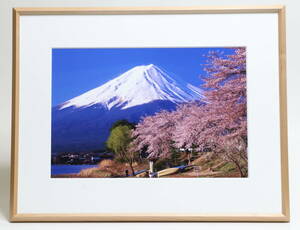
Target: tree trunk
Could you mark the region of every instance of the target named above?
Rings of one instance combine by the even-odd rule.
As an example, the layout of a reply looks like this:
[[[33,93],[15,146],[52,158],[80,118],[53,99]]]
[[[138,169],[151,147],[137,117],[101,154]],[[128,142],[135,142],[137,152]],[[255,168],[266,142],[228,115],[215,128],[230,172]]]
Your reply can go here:
[[[237,167],[240,174],[240,177],[244,177],[244,175],[240,166],[238,162],[234,161],[233,162]]]
[[[242,153],[240,153],[240,157],[246,162],[248,162],[247,156]]]
[[[120,152],[120,153],[122,157],[126,162],[127,163],[129,164],[131,171],[132,176],[136,175],[135,174],[134,167],[133,169],[132,163],[133,165],[133,160],[127,157],[126,152],[127,151],[123,150],[121,151]]]
[[[191,153],[187,153],[188,161],[188,165],[191,165]]]
[[[239,163],[234,157],[230,156],[230,154],[227,154],[227,158],[230,159],[228,160],[235,164],[238,169],[239,173],[240,173],[240,177],[244,177],[245,176],[242,171],[242,169]]]
[[[130,168],[131,168],[132,176],[136,175],[135,174],[134,167],[133,169],[132,162],[129,162]]]

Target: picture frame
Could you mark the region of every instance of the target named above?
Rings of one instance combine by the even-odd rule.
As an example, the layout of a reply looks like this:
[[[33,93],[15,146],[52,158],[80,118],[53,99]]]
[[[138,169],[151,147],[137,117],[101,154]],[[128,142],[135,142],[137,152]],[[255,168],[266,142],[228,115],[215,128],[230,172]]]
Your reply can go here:
[[[289,207],[287,121],[286,76],[285,19],[285,6],[235,6],[225,7],[147,7],[141,8],[137,7],[87,8],[13,8],[13,84],[12,123],[11,168],[10,218],[12,222],[51,222],[114,221],[220,221],[289,222],[290,218]],[[274,202],[278,207],[274,212],[261,212],[259,204],[248,212],[240,212],[240,206],[224,213],[217,207],[212,210],[201,207],[199,212],[191,207],[183,197],[181,207],[187,207],[183,210],[166,211],[159,205],[150,209],[144,212],[139,210],[140,206],[135,206],[138,202],[133,201],[133,211],[126,212],[122,210],[123,204],[108,211],[89,211],[89,206],[85,207],[83,213],[77,210],[81,210],[70,205],[69,209],[65,207],[50,208],[50,204],[42,204],[44,208],[39,207],[37,203],[47,198],[29,195],[29,191],[25,190],[24,184],[28,182],[39,191],[44,191],[34,181],[46,173],[48,169],[40,174],[34,169],[35,165],[39,171],[43,169],[36,164],[26,167],[24,151],[29,154],[30,147],[36,142],[23,139],[26,133],[29,137],[34,127],[30,131],[28,124],[33,122],[24,111],[28,108],[25,101],[34,99],[30,92],[37,90],[34,86],[30,87],[24,83],[28,74],[36,75],[32,69],[27,74],[28,56],[23,56],[33,47],[24,47],[29,40],[39,48],[39,41],[32,35],[28,35],[34,30],[28,30],[31,21],[25,21],[34,17],[38,18],[36,27],[31,27],[34,29],[39,28],[42,33],[49,29],[47,23],[43,29],[43,22],[50,21],[57,16],[73,17],[74,22],[84,25],[89,22],[75,16],[117,16],[143,16],[148,23],[147,16],[164,15],[179,17],[185,15],[204,15],[224,17],[228,15],[251,15],[252,19],[257,16],[274,15],[268,22],[278,26],[266,31],[272,33],[272,29],[277,30],[277,36],[268,35],[275,38],[271,43],[277,45],[278,60],[276,64],[278,68],[275,72],[277,79],[272,79],[273,85],[278,86],[274,92],[275,101],[270,102],[277,113],[275,120],[279,126],[274,138],[268,143],[273,143],[278,153],[278,164],[269,170],[276,176],[269,181],[277,180],[274,184],[277,196]],[[151,41],[146,47],[181,47],[185,41],[179,44],[170,40],[170,45],[160,45],[159,39],[151,45]],[[273,210],[267,206],[272,200],[263,195],[261,199],[254,191],[256,196],[251,198],[253,203],[259,203],[258,200],[268,200],[263,210]],[[70,182],[73,189],[77,188],[86,189],[93,180],[89,178],[87,183],[82,181],[85,179],[73,179],[83,184],[81,186]],[[46,117],[42,123],[37,122],[44,131],[49,132],[50,124]],[[44,76],[40,77],[44,80],[35,82],[36,85],[45,83],[45,90],[49,88],[50,80]],[[86,47],[84,43],[70,41],[69,48]],[[191,179],[178,179],[178,183],[196,183]],[[59,42],[49,40],[50,47],[61,47]],[[249,122],[249,129],[256,130],[263,130],[255,126],[254,122]],[[58,179],[46,177],[50,187]],[[98,47],[92,39],[85,41],[92,47]],[[163,178],[156,181],[158,187],[168,180]],[[49,65],[51,59],[46,52],[43,57]],[[24,171],[30,171],[34,177],[22,176]],[[125,47],[141,47],[129,41]],[[111,47],[123,47],[121,42],[116,41]],[[229,20],[228,27],[237,25],[235,20]],[[51,190],[54,195],[48,199],[53,201],[58,195],[55,191]],[[229,180],[216,179],[225,186]],[[48,143],[41,135],[37,142]],[[58,186],[62,186],[68,179],[64,178],[60,181]],[[35,106],[32,110],[37,113],[43,109]],[[254,102],[249,105],[249,111],[253,112]],[[119,23],[119,19],[112,23],[117,29]],[[158,200],[163,200],[165,196],[157,194]],[[249,170],[249,177],[244,180],[249,180],[254,177]],[[256,163],[257,158],[252,157],[252,165]],[[192,43],[187,42],[187,47],[195,47]],[[195,198],[195,206],[200,206],[199,201]],[[252,60],[253,56],[248,56],[247,62]],[[29,208],[29,202],[37,208]],[[64,38],[57,34],[57,40]],[[239,181],[231,179],[232,184]],[[145,187],[147,182],[140,183]],[[251,149],[252,153],[259,150]],[[170,178],[170,184],[175,181]],[[249,68],[256,68],[251,64]],[[277,139],[280,143],[273,142]],[[170,18],[170,22],[176,19]],[[216,48],[221,44],[215,44]],[[46,127],[42,127],[44,121]],[[253,191],[258,188],[252,187]],[[48,209],[48,211],[37,211]],[[45,21],[41,20],[45,16]],[[43,93],[39,91],[43,98]],[[124,179],[129,184],[128,179]],[[254,181],[252,186],[256,186]]]

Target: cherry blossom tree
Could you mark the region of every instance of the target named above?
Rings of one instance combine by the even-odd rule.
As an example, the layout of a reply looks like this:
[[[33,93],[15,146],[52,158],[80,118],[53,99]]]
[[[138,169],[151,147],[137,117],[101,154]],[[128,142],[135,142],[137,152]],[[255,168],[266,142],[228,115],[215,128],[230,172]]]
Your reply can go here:
[[[241,169],[240,161],[243,160],[247,163],[247,108],[246,104],[247,100],[246,87],[246,48],[236,48],[234,54],[224,57],[216,53],[211,53],[208,58],[208,62],[205,69],[208,75],[204,77],[205,82],[204,87],[206,88],[205,95],[208,102],[209,112],[207,113],[210,120],[208,124],[209,128],[205,130],[206,135],[211,136],[215,138],[214,142],[219,152],[223,152],[225,158],[235,163],[240,172],[241,176],[245,176]]]
[[[246,52],[245,48],[235,48],[234,54],[225,56],[221,53],[213,52],[209,53],[205,67],[206,75],[202,77],[205,82],[203,86],[205,99],[205,104],[194,102],[178,106],[176,111],[169,112],[165,111],[160,112],[152,116],[144,117],[133,132],[135,150],[140,150],[146,146],[149,154],[148,159],[168,158],[172,153],[172,148],[194,148],[200,152],[206,149],[211,149],[213,153],[218,155],[226,160],[234,163],[238,169],[242,177],[247,175],[243,170],[241,161],[247,163],[247,113],[246,102],[247,98],[246,91]]]
[[[135,137],[134,141],[133,146],[136,146],[136,149],[141,150],[147,145],[148,159],[153,160],[160,158],[166,158],[172,154],[171,150],[172,142],[172,134],[175,129],[175,120],[173,116],[172,112],[162,111],[152,116],[148,116],[143,118],[141,122],[137,125],[135,130],[133,132],[133,136]]]
[[[196,146],[199,151],[206,149],[212,149],[214,153],[218,154],[226,160],[233,162],[239,170],[241,176],[246,176],[245,172],[243,172],[241,164],[242,161],[247,164],[247,120],[246,97],[246,50],[238,47],[233,55],[224,56],[219,53],[210,53],[208,57],[208,61],[205,65],[205,69],[208,74],[202,78],[206,83],[202,86],[206,89],[204,92],[206,104],[201,106],[193,104],[179,107],[177,111],[177,116],[185,117],[175,126],[174,139],[177,147],[184,146]]]

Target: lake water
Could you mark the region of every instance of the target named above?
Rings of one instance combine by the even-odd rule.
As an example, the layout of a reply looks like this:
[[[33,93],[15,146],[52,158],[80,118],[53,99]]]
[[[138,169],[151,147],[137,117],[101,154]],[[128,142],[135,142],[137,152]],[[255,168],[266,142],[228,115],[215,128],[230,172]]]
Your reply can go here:
[[[67,174],[71,174],[78,173],[83,169],[97,167],[97,165],[51,165],[51,175]]]

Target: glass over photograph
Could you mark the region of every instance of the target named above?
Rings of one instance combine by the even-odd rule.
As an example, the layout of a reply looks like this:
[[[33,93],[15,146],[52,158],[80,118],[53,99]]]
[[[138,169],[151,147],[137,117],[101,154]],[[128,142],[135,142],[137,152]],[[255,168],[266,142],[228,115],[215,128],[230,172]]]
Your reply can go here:
[[[246,66],[246,47],[198,47],[196,48],[92,48],[88,49],[74,48],[65,49],[59,48],[52,49],[52,110],[51,133],[51,178],[58,178],[217,178],[248,177]]]

